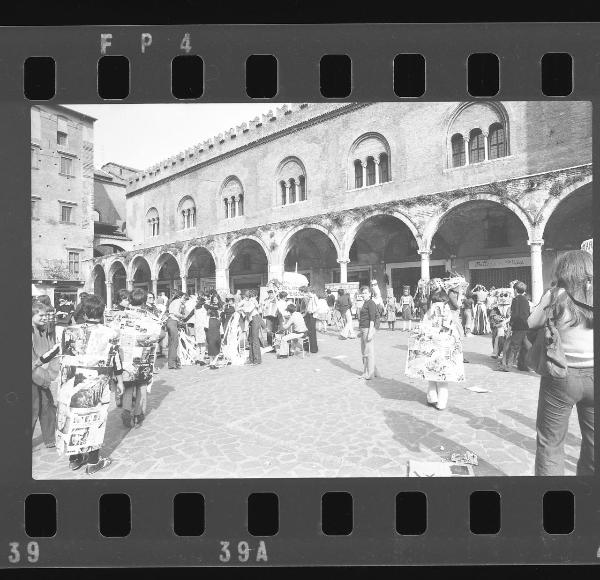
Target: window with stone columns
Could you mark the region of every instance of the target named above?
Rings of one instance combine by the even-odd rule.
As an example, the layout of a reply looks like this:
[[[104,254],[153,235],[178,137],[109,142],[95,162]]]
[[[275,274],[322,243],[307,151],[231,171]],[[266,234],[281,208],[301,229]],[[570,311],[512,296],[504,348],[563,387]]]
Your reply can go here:
[[[375,186],[392,180],[390,147],[387,141],[380,133],[366,133],[357,139],[351,147],[348,160],[348,189],[359,189],[365,187]]]
[[[160,231],[160,218],[158,212],[156,208],[151,208],[146,215],[146,233],[147,237],[155,237],[159,235]]]
[[[479,163],[485,161],[485,137],[480,129],[474,129],[470,132],[469,139],[469,163],[472,164]]]
[[[277,190],[277,198],[281,206],[284,206],[305,201],[308,199],[308,194],[305,168],[301,160],[295,157],[288,157],[283,160],[278,167],[276,176]]]
[[[195,203],[192,197],[186,196],[180,201],[178,208],[179,229],[190,229],[196,227],[196,208]]]
[[[465,165],[466,161],[465,150],[465,142],[463,136],[460,134],[454,134],[451,141],[452,147],[452,167],[459,167]]]
[[[510,155],[509,138],[509,120],[507,112],[502,103],[494,101],[485,103],[464,103],[455,108],[449,119],[447,135],[447,168],[467,167],[472,164],[482,163]]]
[[[499,123],[495,123],[489,127],[489,159],[494,159],[506,156],[506,147],[505,132],[503,126]]]
[[[244,215],[244,191],[240,180],[235,176],[230,176],[225,180],[221,189],[221,196],[224,209],[224,218],[229,219]]]

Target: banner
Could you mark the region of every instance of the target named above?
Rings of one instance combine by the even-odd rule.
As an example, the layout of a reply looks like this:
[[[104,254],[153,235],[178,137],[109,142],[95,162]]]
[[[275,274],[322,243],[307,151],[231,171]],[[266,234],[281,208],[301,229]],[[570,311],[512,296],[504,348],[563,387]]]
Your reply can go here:
[[[521,257],[495,258],[472,260],[468,262],[468,267],[470,270],[477,269],[507,268],[531,266],[531,260],[530,256],[523,256]]]

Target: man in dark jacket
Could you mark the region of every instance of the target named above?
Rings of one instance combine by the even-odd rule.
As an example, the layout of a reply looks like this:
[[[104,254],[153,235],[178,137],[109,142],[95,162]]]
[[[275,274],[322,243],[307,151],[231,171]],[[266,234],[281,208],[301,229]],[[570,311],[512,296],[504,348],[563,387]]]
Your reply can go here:
[[[503,360],[499,365],[498,370],[509,372],[511,366],[516,360],[522,347],[527,332],[529,328],[527,320],[530,314],[530,305],[525,294],[527,287],[524,282],[519,281],[514,284],[514,290],[516,295],[511,304],[511,315],[510,319],[511,335],[505,345]]]
[[[340,339],[352,339],[356,338],[353,327],[353,322],[351,312],[352,303],[350,295],[342,289],[338,289],[338,299],[336,300],[335,307],[340,313],[344,322],[344,326],[340,333]]]

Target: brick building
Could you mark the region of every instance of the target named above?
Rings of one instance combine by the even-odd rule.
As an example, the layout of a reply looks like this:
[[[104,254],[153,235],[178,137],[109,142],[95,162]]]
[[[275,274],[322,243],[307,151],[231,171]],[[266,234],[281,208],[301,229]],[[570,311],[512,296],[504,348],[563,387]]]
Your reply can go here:
[[[31,107],[31,224],[32,246],[32,283],[38,293],[49,294],[57,308],[68,310],[67,302],[74,302],[90,273],[85,270],[93,256],[94,229],[93,224],[94,191],[93,148],[93,131],[95,119],[62,106],[45,104]]]
[[[498,287],[518,278],[527,282],[534,301],[540,297],[557,255],[592,237],[591,104],[586,102],[477,102],[461,103],[327,103],[284,106],[227,131],[129,178],[126,200],[127,231],[132,243],[131,250],[93,259],[89,288],[107,287],[109,299],[121,287],[143,286],[157,291],[181,288],[192,291],[216,286],[220,291],[257,287],[291,269],[306,274],[317,288],[327,282],[378,279],[381,286],[392,285],[397,294],[404,283],[414,288],[418,279],[441,274],[446,268],[460,271],[472,282]]]

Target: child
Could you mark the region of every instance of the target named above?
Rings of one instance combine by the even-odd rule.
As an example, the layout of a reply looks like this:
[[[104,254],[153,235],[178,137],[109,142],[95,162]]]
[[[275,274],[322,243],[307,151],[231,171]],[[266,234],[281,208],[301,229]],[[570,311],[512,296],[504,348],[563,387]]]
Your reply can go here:
[[[395,297],[392,295],[390,295],[387,300],[386,305],[386,317],[388,325],[388,329],[395,330],[395,325],[397,305]]]
[[[496,290],[496,300],[495,304],[491,309],[489,313],[489,317],[492,334],[492,341],[493,351],[491,357],[496,358],[503,353],[508,330],[508,324],[510,317],[510,304],[513,294],[511,289],[508,288]]]
[[[403,294],[400,299],[399,303],[402,315],[403,323],[402,331],[407,331],[407,322],[408,324],[408,331],[412,331],[412,315],[414,308],[414,302],[413,298],[410,294],[410,286],[403,286]]]

